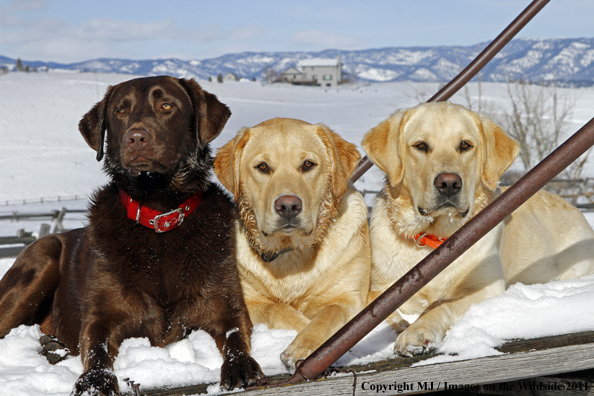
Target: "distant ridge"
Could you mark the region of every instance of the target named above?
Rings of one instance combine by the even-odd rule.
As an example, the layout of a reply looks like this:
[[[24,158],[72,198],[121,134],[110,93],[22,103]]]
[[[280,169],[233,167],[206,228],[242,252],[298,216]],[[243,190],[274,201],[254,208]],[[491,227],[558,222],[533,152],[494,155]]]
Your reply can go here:
[[[304,59],[315,58],[335,58],[340,55],[343,63],[343,71],[360,80],[377,82],[396,81],[440,82],[449,81],[489,43],[481,43],[469,46],[401,47],[348,51],[344,50],[326,50],[319,52],[247,52],[225,55],[210,59],[185,61],[178,59],[136,60],[118,59],[98,59],[68,64],[22,60],[24,65],[42,70],[46,68],[90,72],[101,72],[155,75],[165,74],[187,78],[194,77],[205,79],[230,72],[244,78],[262,80],[266,70],[271,69],[280,72]],[[562,85],[579,86],[594,86],[594,38],[553,38],[549,39],[513,39],[499,55],[486,66],[482,73],[482,81],[505,81],[507,73],[510,79],[538,82],[558,80]],[[11,71],[15,68],[16,60],[0,56],[0,67],[5,66]]]

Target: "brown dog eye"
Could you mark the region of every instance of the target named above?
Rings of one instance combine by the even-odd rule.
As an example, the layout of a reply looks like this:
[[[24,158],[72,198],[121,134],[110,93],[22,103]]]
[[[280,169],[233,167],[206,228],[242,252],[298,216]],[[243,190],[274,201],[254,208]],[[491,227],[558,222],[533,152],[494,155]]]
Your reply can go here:
[[[167,103],[163,103],[161,106],[162,109],[166,110],[170,110],[174,107],[171,104]]]
[[[424,142],[419,142],[415,144],[414,143],[414,147],[419,150],[425,152],[429,151],[428,150],[428,147],[426,143]]]
[[[117,115],[118,114],[122,114],[125,113],[125,109],[124,108],[120,108],[116,110]]]
[[[270,170],[266,162],[260,162],[256,167],[257,169],[263,173],[267,174],[271,171]]]
[[[461,152],[469,150],[472,146],[467,142],[466,141],[462,141],[459,147]]]
[[[303,163],[302,167],[302,171],[305,172],[309,171],[314,167],[317,165],[311,161],[307,160]]]

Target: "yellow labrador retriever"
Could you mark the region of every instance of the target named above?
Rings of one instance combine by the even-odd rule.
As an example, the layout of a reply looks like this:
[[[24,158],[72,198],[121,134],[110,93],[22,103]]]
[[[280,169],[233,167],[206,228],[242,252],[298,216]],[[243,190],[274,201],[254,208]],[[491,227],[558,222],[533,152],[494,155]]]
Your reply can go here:
[[[431,103],[399,111],[370,131],[364,138],[362,144],[369,157],[387,176],[386,186],[375,200],[371,221],[372,271],[369,301],[373,300],[500,194],[498,187],[499,178],[515,159],[519,150],[518,144],[490,119],[458,105],[447,103]],[[471,305],[502,293],[509,284],[519,282],[530,284],[577,277],[594,272],[594,233],[580,212],[561,198],[545,192],[539,192],[498,226],[491,231],[401,307],[400,311],[405,314],[422,314],[415,322],[410,325],[396,312],[388,320],[399,333],[394,352],[403,355],[422,353],[444,338],[446,330],[466,312]]]
[[[294,368],[297,361],[308,356],[365,306],[369,288],[371,262],[367,217],[367,208],[362,196],[348,184],[348,179],[361,156],[354,145],[344,140],[323,124],[314,125],[295,119],[275,118],[250,128],[241,128],[236,137],[219,150],[214,165],[215,172],[222,184],[233,193],[240,216],[236,223],[237,259],[245,300],[253,323],[264,323],[270,328],[298,330],[298,335],[282,354],[281,359],[287,367]]]

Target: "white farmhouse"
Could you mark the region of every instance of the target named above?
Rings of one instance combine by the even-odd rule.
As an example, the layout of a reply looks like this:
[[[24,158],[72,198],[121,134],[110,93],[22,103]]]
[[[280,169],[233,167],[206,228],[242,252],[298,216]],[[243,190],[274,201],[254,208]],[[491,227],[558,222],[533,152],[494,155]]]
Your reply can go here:
[[[341,83],[342,66],[340,56],[335,59],[327,59],[317,58],[302,60],[298,63],[296,67],[291,67],[282,73],[283,80],[297,85],[314,85],[328,87],[332,87]]]

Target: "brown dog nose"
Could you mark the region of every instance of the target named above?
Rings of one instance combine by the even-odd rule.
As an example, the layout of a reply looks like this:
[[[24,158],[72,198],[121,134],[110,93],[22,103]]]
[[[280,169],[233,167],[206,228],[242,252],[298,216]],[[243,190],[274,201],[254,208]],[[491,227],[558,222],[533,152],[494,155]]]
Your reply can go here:
[[[301,212],[302,208],[302,202],[299,197],[290,195],[285,195],[287,196],[282,196],[276,200],[274,204],[276,212],[283,218],[288,219],[294,218]]]
[[[129,147],[135,150],[138,150],[146,147],[151,139],[151,134],[145,129],[130,129],[126,134],[126,142]]]
[[[449,197],[456,195],[460,190],[462,186],[462,181],[459,175],[455,173],[440,173],[434,180],[434,184],[439,193],[444,196]]]

